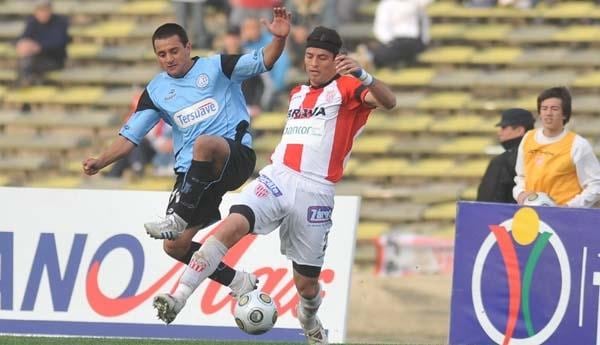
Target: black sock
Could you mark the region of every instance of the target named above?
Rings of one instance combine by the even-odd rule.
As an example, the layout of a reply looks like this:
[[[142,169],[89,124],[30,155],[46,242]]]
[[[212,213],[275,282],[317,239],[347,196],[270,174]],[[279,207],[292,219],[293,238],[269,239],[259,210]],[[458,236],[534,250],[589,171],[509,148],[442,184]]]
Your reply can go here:
[[[191,221],[195,210],[207,186],[215,179],[213,174],[214,168],[214,164],[209,161],[200,161],[192,160],[191,166],[186,174],[180,190],[180,197],[179,202],[175,203],[173,207],[174,212],[176,213],[189,224]]]
[[[210,279],[215,281],[225,286],[229,286],[234,278],[236,272],[234,269],[222,262],[220,262],[216,270],[209,277]],[[197,242],[191,242],[190,247],[188,251],[184,257],[179,261],[187,265],[191,259],[193,255],[201,246],[201,244]]]

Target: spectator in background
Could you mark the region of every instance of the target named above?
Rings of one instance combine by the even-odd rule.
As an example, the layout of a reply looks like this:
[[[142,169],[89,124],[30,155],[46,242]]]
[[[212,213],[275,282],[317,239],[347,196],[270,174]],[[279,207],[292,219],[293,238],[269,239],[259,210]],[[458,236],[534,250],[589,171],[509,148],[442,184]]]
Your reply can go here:
[[[210,39],[204,24],[205,8],[204,8],[206,0],[172,0],[176,17],[176,22],[186,29],[191,35],[190,39],[192,42],[194,48],[210,48]]]
[[[374,35],[378,42],[371,48],[372,59],[375,67],[397,67],[398,63],[409,64],[414,62],[418,54],[424,50],[429,42],[429,19],[426,13],[425,8],[432,0],[383,0],[377,5],[374,21]]]
[[[493,158],[489,164],[478,188],[477,201],[495,202],[504,203],[517,203],[512,195],[512,191],[515,184],[514,180],[515,174],[515,167],[517,156],[517,149],[522,139],[526,132],[534,128],[535,119],[532,114],[528,110],[517,108],[513,108],[504,111],[501,115],[501,120],[496,126],[499,128],[497,133],[499,141],[505,150],[503,153]]]
[[[332,28],[338,24],[337,19],[337,0],[288,0],[288,6],[295,12],[295,22],[306,27],[306,28],[311,29],[319,25],[325,25]]]
[[[69,22],[67,17],[52,13],[52,4],[50,0],[37,0],[35,4],[33,15],[27,18],[24,32],[16,43],[16,51],[18,58],[19,67],[18,74],[18,86],[26,86],[40,82],[43,74],[48,71],[60,69],[64,67],[67,54],[67,45],[69,41],[68,30]]]
[[[246,101],[248,111],[251,117],[256,117],[262,112],[262,108],[261,104],[268,102],[268,98],[263,101],[263,96],[272,97],[263,91],[265,83],[262,79],[268,79],[267,74],[260,74],[260,75],[247,79],[242,82],[242,92]],[[222,40],[223,46],[222,54],[232,55],[243,54],[242,42],[239,27],[230,27],[227,31]]]
[[[309,33],[313,28],[319,25],[335,29],[337,26],[338,16],[336,12],[338,0],[288,0],[288,5],[295,14],[293,20],[293,24],[289,41],[287,47],[290,57],[291,64],[294,66],[301,66],[304,62],[304,57],[305,43]],[[344,2],[348,7],[352,7],[352,2]]]
[[[146,136],[150,142],[155,153],[152,159],[153,173],[158,176],[173,176],[175,160],[172,154],[173,150],[173,146],[172,127],[162,120],[161,120]]]
[[[513,190],[513,197],[521,204],[533,193],[542,192],[550,196],[557,205],[571,207],[592,207],[600,198],[600,165],[591,145],[587,140],[573,132],[565,129],[565,125],[571,118],[571,95],[566,87],[553,87],[542,92],[537,99],[537,108],[542,128],[527,132],[519,145],[516,166],[515,186]]]
[[[231,10],[229,18],[229,25],[234,26],[241,26],[245,19],[250,17],[259,18],[268,18],[270,15],[273,7],[281,6],[284,1],[280,0],[229,0]]]
[[[118,178],[122,177],[126,170],[131,169],[135,176],[139,177],[143,177],[145,172],[145,167],[152,162],[155,174],[163,176],[171,176],[173,172],[174,159],[171,154],[173,148],[171,127],[167,125],[161,120],[140,142],[127,156],[117,161],[112,165],[110,170],[106,175],[107,177]],[[135,111],[143,90],[139,90],[131,100],[129,112],[125,118],[126,122]]]
[[[262,78],[264,86],[264,95],[262,101],[262,108],[266,110],[271,110],[275,103],[277,95],[286,90],[287,83],[286,76],[290,66],[290,58],[286,51],[284,51],[274,65],[270,71],[266,74],[267,78]],[[248,17],[243,22],[241,29],[241,35],[243,47],[246,52],[260,49],[268,44],[272,39],[272,35],[268,32],[262,30],[261,21],[255,17]]]
[[[159,176],[172,176],[174,169],[174,158],[172,154],[173,149],[172,130],[170,126],[161,120],[142,140],[138,146],[130,153],[125,157],[115,162],[106,176],[117,178],[121,178],[127,169],[131,169],[136,177],[144,177],[147,164],[152,164],[153,174]]]

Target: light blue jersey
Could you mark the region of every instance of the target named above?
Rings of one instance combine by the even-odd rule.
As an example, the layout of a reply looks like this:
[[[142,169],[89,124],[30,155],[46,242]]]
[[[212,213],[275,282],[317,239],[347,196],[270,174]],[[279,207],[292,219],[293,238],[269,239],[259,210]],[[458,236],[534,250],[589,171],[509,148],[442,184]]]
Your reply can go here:
[[[242,55],[216,55],[203,58],[195,58],[195,63],[185,76],[174,78],[163,72],[154,77],[146,87],[141,97],[136,110],[118,133],[138,146],[142,139],[158,122],[161,118],[172,127],[176,171],[186,173],[191,163],[195,139],[201,135],[216,135],[231,139],[235,138],[237,125],[242,121],[249,121],[249,116],[241,89],[241,83],[246,79],[267,71],[264,63],[263,50],[259,49],[251,53]],[[242,144],[251,147],[252,141],[250,134],[246,133],[242,139]]]

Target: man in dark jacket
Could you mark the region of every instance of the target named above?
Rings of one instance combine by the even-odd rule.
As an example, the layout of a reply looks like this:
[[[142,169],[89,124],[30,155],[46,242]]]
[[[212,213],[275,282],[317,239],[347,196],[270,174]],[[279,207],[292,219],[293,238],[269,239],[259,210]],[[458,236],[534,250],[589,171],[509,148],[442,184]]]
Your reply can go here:
[[[27,18],[25,30],[19,39],[16,44],[16,50],[19,61],[19,82],[20,86],[26,86],[32,84],[45,72],[63,68],[67,55],[66,48],[69,40],[68,33],[68,19],[63,16],[52,13],[52,5],[50,0],[36,0],[35,7],[33,15]]]
[[[512,190],[515,184],[514,180],[515,174],[515,167],[517,155],[517,150],[523,136],[528,130],[533,129],[535,120],[531,112],[524,109],[516,108],[512,108],[502,112],[501,121],[497,124],[499,141],[506,151],[491,160],[482,179],[478,189],[477,201],[508,203],[516,203],[512,195]]]

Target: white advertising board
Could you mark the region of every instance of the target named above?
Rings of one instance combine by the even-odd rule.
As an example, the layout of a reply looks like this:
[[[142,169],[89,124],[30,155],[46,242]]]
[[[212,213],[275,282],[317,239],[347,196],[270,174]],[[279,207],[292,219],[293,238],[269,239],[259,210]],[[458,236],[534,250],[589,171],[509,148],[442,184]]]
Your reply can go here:
[[[167,192],[58,189],[0,188],[0,333],[54,335],[170,338],[194,339],[294,341],[303,339],[295,313],[298,298],[293,283],[291,264],[279,251],[278,231],[266,236],[247,236],[228,253],[224,261],[238,269],[255,272],[260,280],[259,288],[269,293],[278,304],[279,318],[274,329],[261,336],[250,336],[237,329],[232,315],[233,299],[228,295],[229,289],[209,280],[205,281],[193,295],[174,323],[167,327],[157,319],[151,304],[154,294],[173,289],[185,266],[164,254],[161,241],[153,240],[146,235],[142,224],[163,215],[169,196]],[[360,200],[356,197],[336,197],[332,228],[321,278],[324,299],[319,314],[332,342],[344,342],[346,333],[346,318],[357,221]],[[221,213],[225,216],[236,194],[227,194],[221,206]],[[201,240],[209,234],[211,229],[200,231],[196,239]]]

